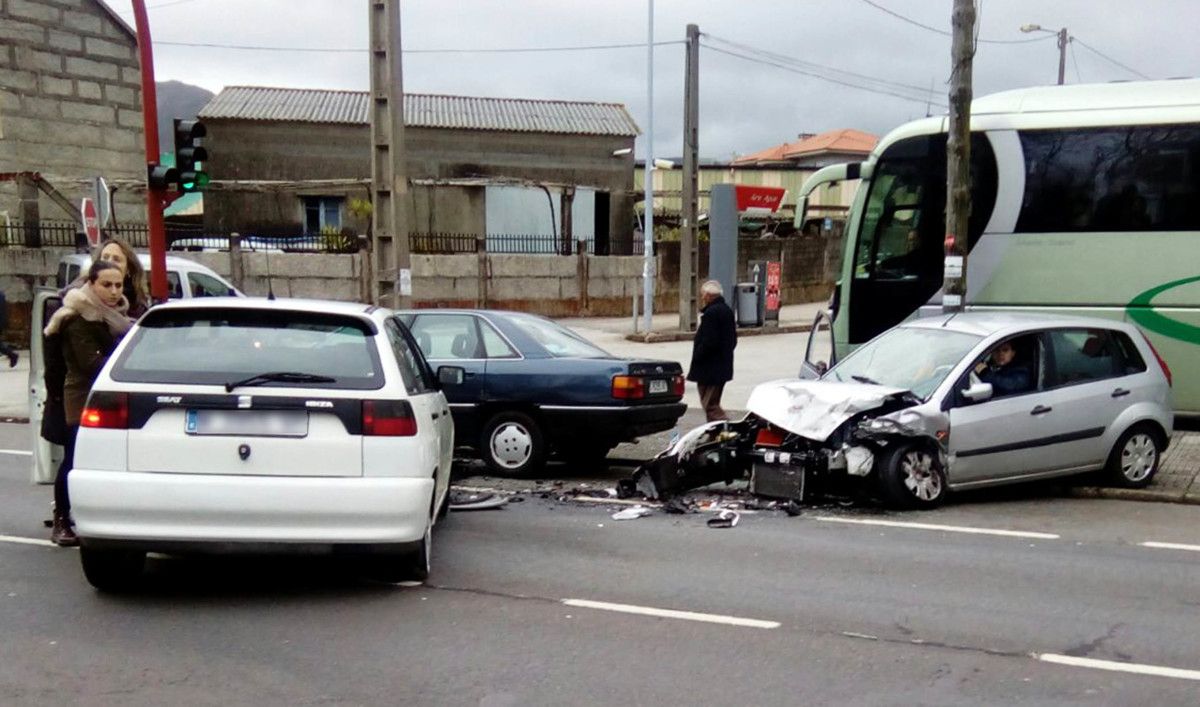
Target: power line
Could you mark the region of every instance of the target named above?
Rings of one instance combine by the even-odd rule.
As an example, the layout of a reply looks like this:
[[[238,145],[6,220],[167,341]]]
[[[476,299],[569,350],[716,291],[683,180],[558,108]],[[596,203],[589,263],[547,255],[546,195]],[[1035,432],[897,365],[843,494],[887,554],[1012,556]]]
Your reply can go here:
[[[458,54],[487,53],[493,54],[510,53],[540,53],[645,48],[647,43],[546,47],[416,49],[403,49],[402,54]],[[187,42],[157,41],[156,45],[214,49],[279,52],[332,53],[365,53],[370,50],[363,48],[330,48],[287,46],[239,45],[231,44]],[[654,46],[663,46],[685,44],[682,40],[655,42]]]
[[[894,11],[871,0],[860,0],[864,3],[897,19],[909,24],[947,37],[951,36],[951,32],[925,24]],[[979,43],[996,44],[1021,44],[1042,41],[1050,37],[1046,35],[1026,39],[1012,40],[986,39],[976,36],[975,41]]]
[[[1069,45],[1071,57],[1078,83],[1083,83],[1077,60],[1077,56],[1074,50],[1074,40]]]
[[[1078,43],[1086,49],[1115,65],[1141,78],[1149,80],[1152,78],[1143,73],[1124,64],[1108,56],[1075,37],[1071,37],[1072,43]]]
[[[877,88],[873,88],[836,79],[813,72],[807,71],[783,64],[723,49],[705,44],[701,45],[712,51],[749,61],[778,68],[786,71],[807,76],[843,86],[873,93],[891,96],[912,102],[923,103],[931,102],[928,97],[915,97]],[[948,107],[942,103],[932,102],[933,104],[943,108]]]

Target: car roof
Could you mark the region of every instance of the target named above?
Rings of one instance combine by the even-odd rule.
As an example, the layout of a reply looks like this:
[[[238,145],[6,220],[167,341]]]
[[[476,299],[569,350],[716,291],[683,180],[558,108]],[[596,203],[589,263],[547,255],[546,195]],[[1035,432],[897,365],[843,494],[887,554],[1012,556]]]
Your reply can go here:
[[[1005,311],[985,312],[974,311],[947,315],[939,315],[911,320],[900,325],[904,327],[934,329],[938,328],[981,336],[1003,335],[1033,329],[1076,327],[1128,330],[1129,325],[1115,320],[1076,316]]]
[[[423,308],[415,309],[397,310],[397,314],[405,315],[410,314],[414,315],[421,314],[471,314],[496,317],[513,316],[513,315],[534,317],[539,318],[547,318],[543,316],[535,313],[512,310],[486,309],[462,308]]]
[[[166,255],[166,266],[179,270],[197,270],[207,273],[213,273],[212,269],[203,264],[184,257]],[[86,253],[71,253],[61,257],[59,261],[76,264],[83,266],[91,263],[91,255]],[[145,253],[137,253],[139,260],[145,268],[150,266],[150,255]]]
[[[165,303],[155,306],[153,310],[196,309],[217,308],[255,310],[290,311],[342,314],[361,316],[388,316],[389,310],[366,304],[354,302],[314,299],[290,298],[279,298],[273,299],[254,297],[200,297],[196,298],[171,300]]]

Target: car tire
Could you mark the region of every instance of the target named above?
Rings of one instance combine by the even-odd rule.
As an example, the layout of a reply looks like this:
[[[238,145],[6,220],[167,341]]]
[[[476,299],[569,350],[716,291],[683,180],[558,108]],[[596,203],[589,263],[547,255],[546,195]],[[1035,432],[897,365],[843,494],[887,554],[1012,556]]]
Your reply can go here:
[[[545,444],[542,432],[536,421],[527,414],[512,411],[495,414],[484,426],[480,441],[481,456],[490,469],[500,475],[520,477],[532,475],[543,467],[545,460]]]
[[[1158,469],[1165,444],[1159,431],[1151,425],[1142,423],[1132,426],[1119,437],[1110,454],[1105,467],[1105,474],[1107,482],[1115,486],[1126,488],[1144,488],[1150,484]]]
[[[144,570],[146,553],[142,551],[126,550],[99,550],[82,546],[80,553],[82,568],[87,581],[99,591],[109,593],[121,593],[130,591],[137,586]]]
[[[879,477],[880,489],[884,499],[890,507],[901,509],[930,509],[939,505],[944,499],[948,491],[945,475],[938,458],[938,453],[927,445],[915,443],[892,444],[892,449],[885,452],[879,466]]]

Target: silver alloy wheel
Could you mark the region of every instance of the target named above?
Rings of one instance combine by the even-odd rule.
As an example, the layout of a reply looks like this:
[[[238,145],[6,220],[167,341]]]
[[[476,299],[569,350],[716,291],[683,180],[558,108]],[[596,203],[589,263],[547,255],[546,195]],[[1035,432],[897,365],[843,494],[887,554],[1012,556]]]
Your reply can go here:
[[[930,453],[920,450],[913,450],[904,454],[900,462],[900,468],[904,485],[915,498],[926,502],[935,500],[942,494],[943,486],[941,477],[934,467],[934,460]]]
[[[514,469],[522,467],[529,462],[533,454],[533,436],[527,428],[516,422],[508,421],[499,425],[493,430],[489,443],[492,458],[501,466],[507,469]]]
[[[1132,482],[1139,482],[1145,480],[1154,469],[1157,459],[1157,448],[1153,439],[1148,433],[1138,432],[1128,439],[1121,451],[1120,465],[1121,471],[1125,478]]]

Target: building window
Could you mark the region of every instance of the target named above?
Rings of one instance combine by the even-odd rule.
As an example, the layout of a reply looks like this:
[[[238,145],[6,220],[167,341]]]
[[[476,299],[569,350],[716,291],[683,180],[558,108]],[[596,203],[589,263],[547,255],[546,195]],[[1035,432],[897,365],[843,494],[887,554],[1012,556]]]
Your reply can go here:
[[[329,228],[340,231],[341,225],[341,207],[344,200],[342,197],[314,197],[302,197],[304,208],[304,224],[306,233],[314,234],[321,233],[324,229]]]

